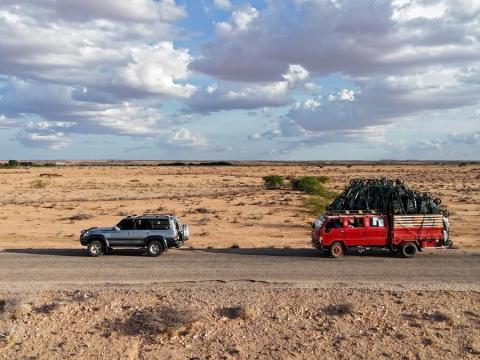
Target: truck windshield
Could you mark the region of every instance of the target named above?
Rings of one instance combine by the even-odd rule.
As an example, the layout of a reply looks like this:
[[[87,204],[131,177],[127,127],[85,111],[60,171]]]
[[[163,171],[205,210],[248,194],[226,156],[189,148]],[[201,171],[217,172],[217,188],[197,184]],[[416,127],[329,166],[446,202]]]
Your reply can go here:
[[[318,219],[314,221],[314,227],[316,228],[320,228],[323,224],[326,218],[323,215],[318,218]]]

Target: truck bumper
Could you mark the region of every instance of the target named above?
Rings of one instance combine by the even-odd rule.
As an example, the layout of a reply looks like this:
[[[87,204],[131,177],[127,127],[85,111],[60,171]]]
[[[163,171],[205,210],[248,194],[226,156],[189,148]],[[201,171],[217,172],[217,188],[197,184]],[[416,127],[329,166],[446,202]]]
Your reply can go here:
[[[311,242],[312,246],[318,249],[322,249],[322,245],[319,239],[312,236]]]

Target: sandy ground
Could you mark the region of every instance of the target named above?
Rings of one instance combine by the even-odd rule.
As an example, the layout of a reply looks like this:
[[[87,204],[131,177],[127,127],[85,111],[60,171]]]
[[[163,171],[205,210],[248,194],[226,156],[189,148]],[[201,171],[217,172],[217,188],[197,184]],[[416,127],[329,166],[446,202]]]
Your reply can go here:
[[[99,359],[229,359],[233,358],[278,359],[294,358],[385,359],[477,359],[480,355],[480,293],[441,291],[394,291],[335,289],[300,289],[262,285],[244,285],[238,286],[205,284],[201,286],[175,287],[140,291],[129,289],[0,294],[0,357],[4,359]]]
[[[380,177],[403,178],[411,187],[438,195],[451,213],[452,235],[456,245],[465,248],[480,248],[480,223],[477,219],[480,211],[480,165],[471,164],[343,165],[334,165],[322,165],[191,167],[137,166],[96,167],[67,166],[54,168],[0,169],[0,248],[50,247],[55,248],[73,248],[79,246],[78,238],[80,230],[93,226],[112,226],[127,214],[160,213],[175,213],[191,226],[191,246],[196,248],[259,247],[309,247],[310,223],[314,217],[301,207],[306,195],[290,190],[264,190],[262,184],[262,175],[279,174],[286,176],[326,175],[332,178],[327,187],[340,192],[352,177]],[[84,220],[69,219],[76,215],[85,216]]]

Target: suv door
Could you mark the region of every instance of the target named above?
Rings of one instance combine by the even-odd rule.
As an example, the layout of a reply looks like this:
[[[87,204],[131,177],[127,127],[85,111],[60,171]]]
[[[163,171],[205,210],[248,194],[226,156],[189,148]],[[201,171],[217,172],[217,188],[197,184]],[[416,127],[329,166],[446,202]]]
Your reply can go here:
[[[133,238],[135,225],[135,219],[124,219],[117,225],[118,231],[112,231],[110,238],[110,246],[132,246],[131,242]]]
[[[132,241],[136,246],[142,246],[144,245],[144,241],[150,234],[152,230],[152,220],[148,219],[137,219],[136,222],[136,226],[134,231],[134,235]]]

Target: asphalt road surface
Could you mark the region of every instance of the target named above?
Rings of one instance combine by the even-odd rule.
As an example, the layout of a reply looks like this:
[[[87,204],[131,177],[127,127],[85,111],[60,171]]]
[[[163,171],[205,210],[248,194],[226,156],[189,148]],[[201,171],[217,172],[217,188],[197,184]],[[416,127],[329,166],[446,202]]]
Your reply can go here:
[[[7,249],[0,252],[0,291],[25,290],[52,290],[76,287],[127,286],[141,286],[150,288],[169,284],[221,282],[230,283],[240,283],[267,282],[277,286],[318,287],[338,286],[399,289],[427,289],[480,290],[480,253],[457,250],[431,250],[418,254],[416,258],[408,259],[393,256],[388,252],[353,254],[340,259],[333,259],[321,256],[316,249],[226,249],[192,250],[188,249],[172,250],[157,258],[151,258],[134,251],[122,251],[96,258],[88,257],[84,249]]]

